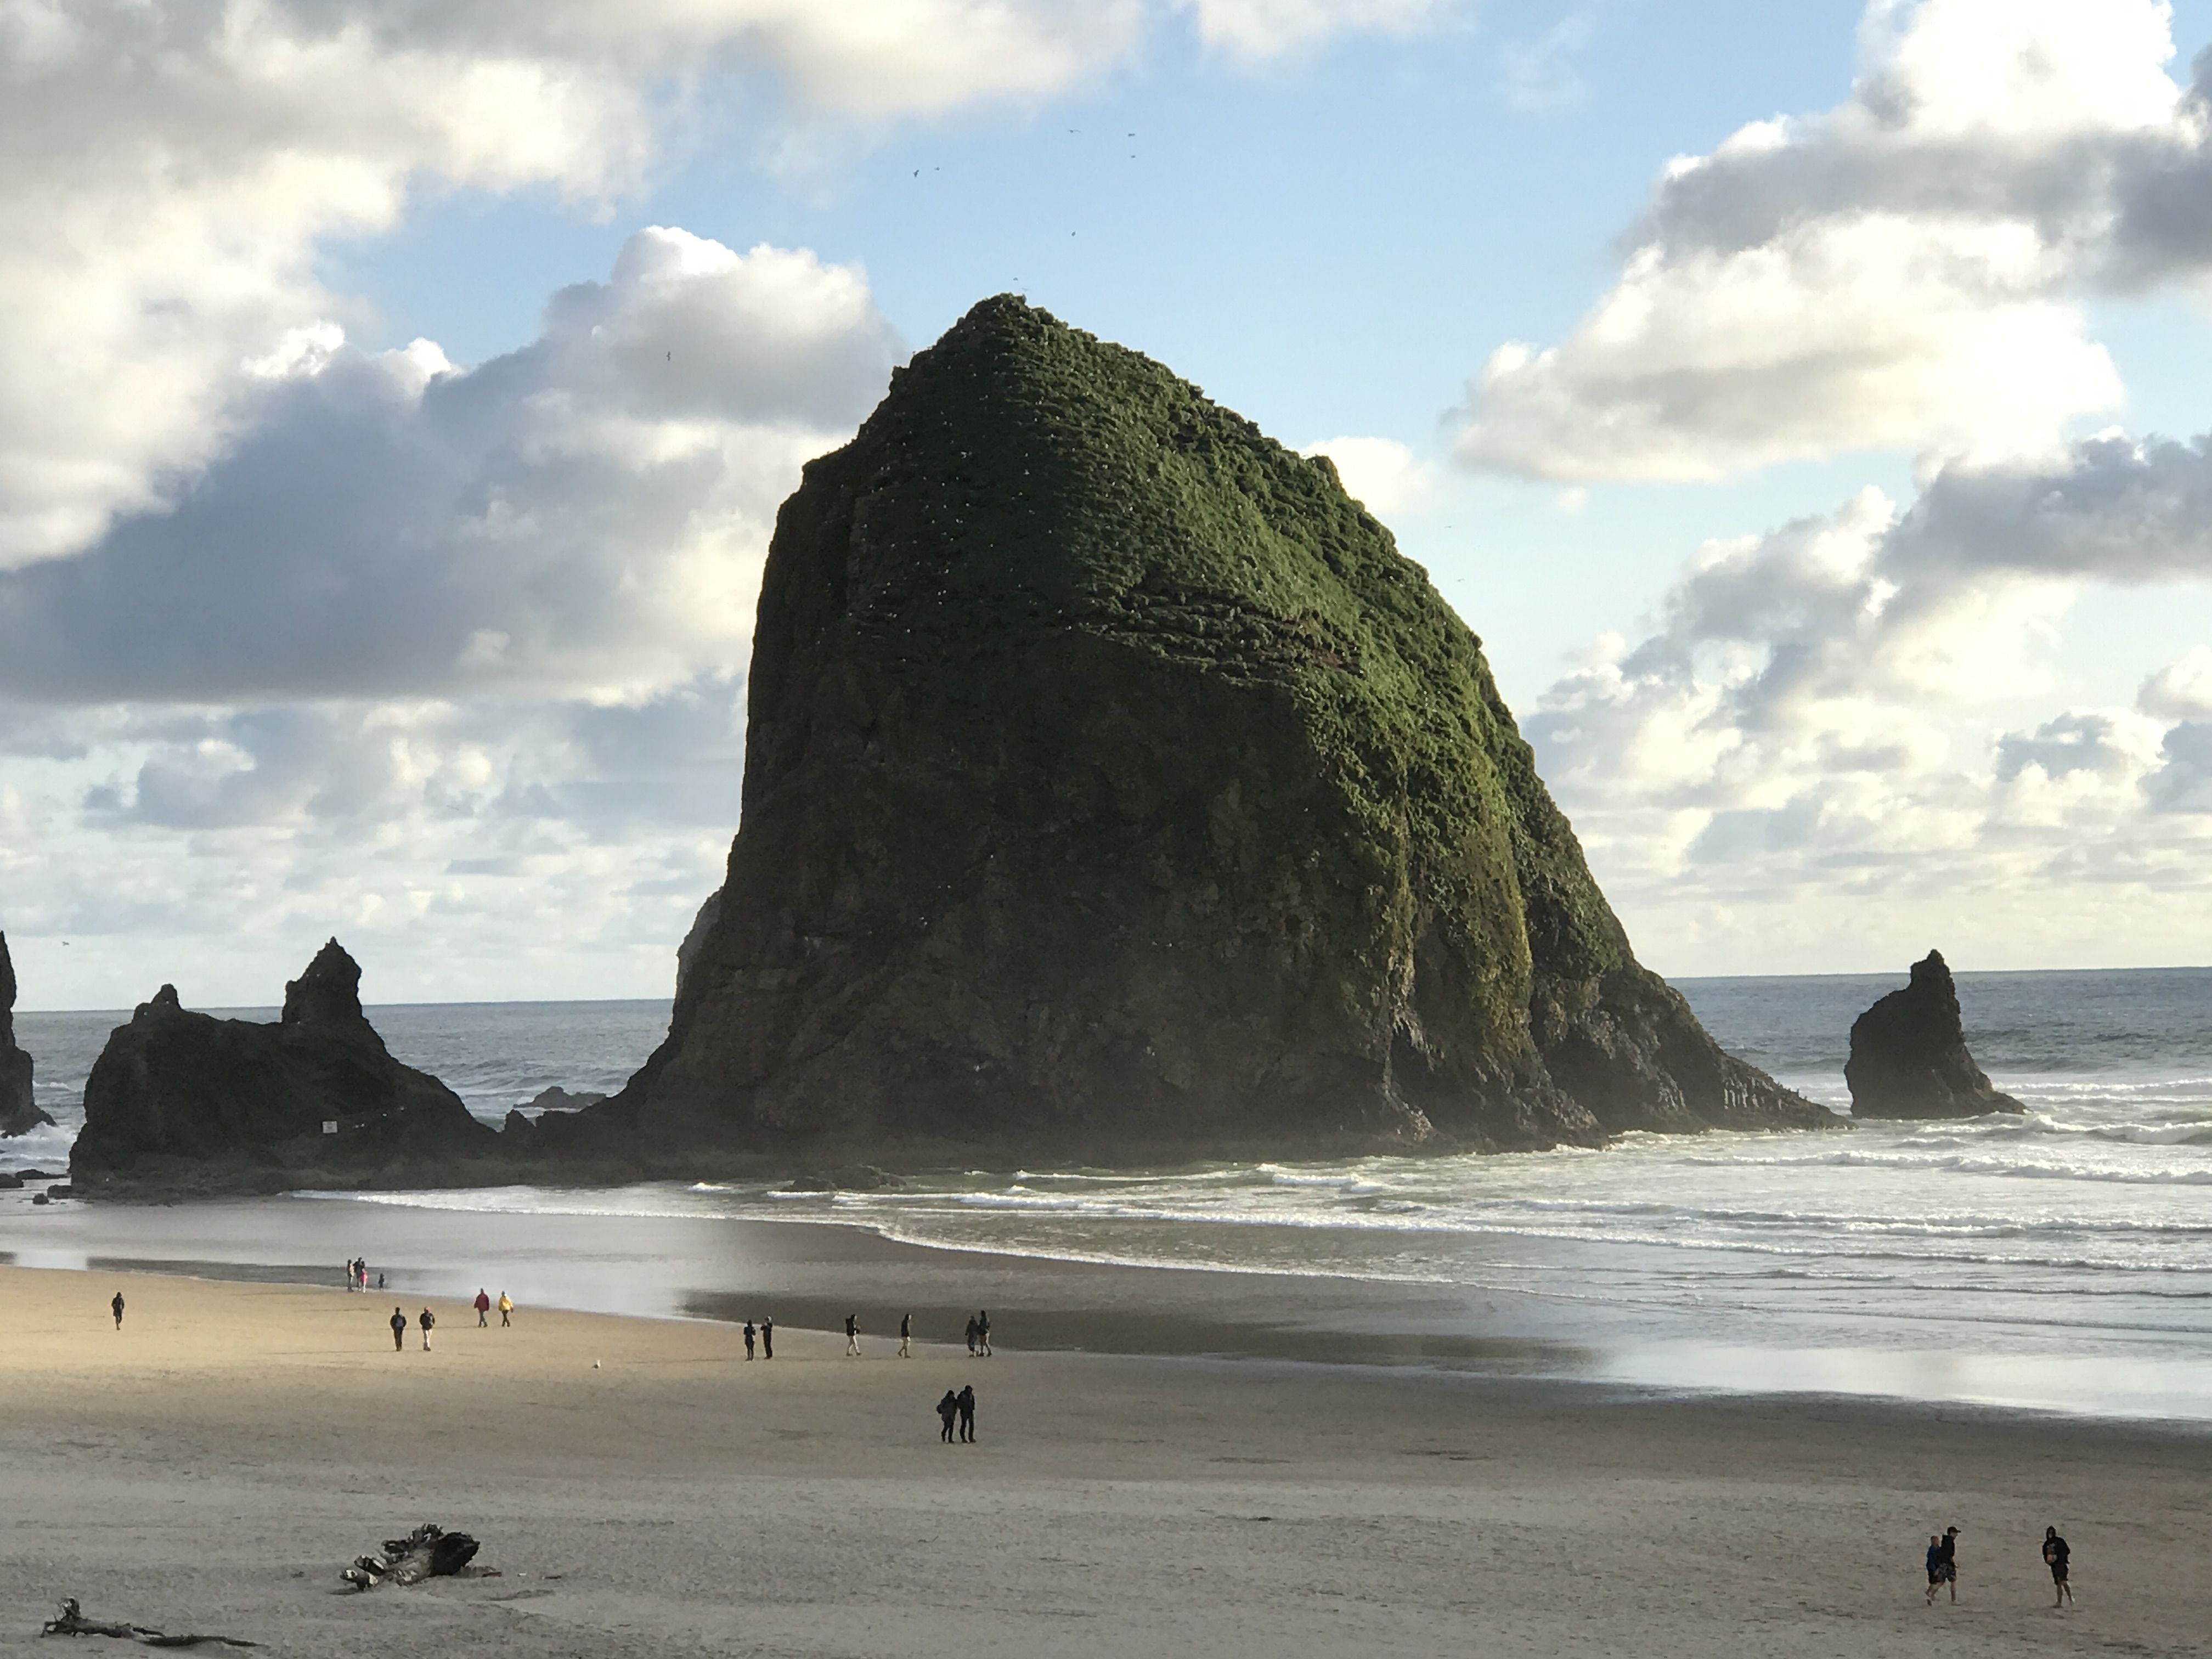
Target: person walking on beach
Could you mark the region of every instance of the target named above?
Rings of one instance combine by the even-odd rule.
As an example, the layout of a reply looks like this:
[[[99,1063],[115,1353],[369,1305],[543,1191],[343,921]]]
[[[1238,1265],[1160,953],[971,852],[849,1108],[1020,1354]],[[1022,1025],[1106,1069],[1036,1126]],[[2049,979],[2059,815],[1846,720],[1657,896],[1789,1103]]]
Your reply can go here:
[[[1940,1539],[1932,1539],[1929,1557],[1930,1583],[1928,1594],[1929,1601],[1932,1606],[1938,1587],[1948,1587],[1950,1601],[1955,1604],[1957,1598],[1956,1543],[1959,1529],[1954,1527],[1948,1528]]]
[[[963,1443],[974,1443],[975,1437],[975,1396],[971,1385],[964,1385],[957,1398],[961,1431],[961,1439]]]
[[[434,1316],[426,1305],[417,1317],[422,1334],[422,1350],[427,1352],[431,1350],[431,1334],[435,1323]]]
[[[511,1323],[511,1316],[514,1305],[509,1295],[503,1290],[496,1305],[501,1315],[501,1328],[508,1328]]]
[[[408,1322],[401,1309],[396,1304],[388,1324],[392,1331],[396,1351],[404,1350],[404,1340]]]
[[[845,1331],[847,1338],[846,1357],[860,1357],[856,1315],[848,1313],[845,1321]]]
[[[968,1350],[971,1357],[975,1357],[977,1346],[977,1322],[974,1316],[970,1316],[967,1322],[965,1330]]]
[[[763,1360],[773,1360],[773,1318],[763,1318],[761,1327],[762,1353]]]
[[[125,1306],[125,1297],[119,1289],[113,1297],[110,1304],[112,1313],[116,1329],[119,1331],[122,1324]]]
[[[941,1419],[941,1442],[951,1444],[955,1439],[955,1420],[959,1410],[958,1398],[953,1391],[948,1389],[938,1404],[937,1408]]]
[[[489,1325],[488,1316],[491,1307],[490,1300],[485,1290],[481,1287],[473,1304],[478,1313],[480,1328],[486,1328]]]
[[[911,1312],[902,1316],[900,1329],[900,1347],[898,1352],[900,1358],[910,1358],[911,1320]]]
[[[991,1357],[992,1352],[990,1331],[991,1328],[987,1310],[978,1312],[976,1322],[978,1342],[981,1357]]]
[[[750,1362],[755,1358],[756,1328],[750,1318],[742,1328],[746,1361]]]
[[[2066,1540],[2058,1534],[2055,1526],[2048,1526],[2041,1550],[2042,1559],[2050,1569],[2055,1586],[2054,1608],[2073,1601],[2069,1576],[2070,1550]]]

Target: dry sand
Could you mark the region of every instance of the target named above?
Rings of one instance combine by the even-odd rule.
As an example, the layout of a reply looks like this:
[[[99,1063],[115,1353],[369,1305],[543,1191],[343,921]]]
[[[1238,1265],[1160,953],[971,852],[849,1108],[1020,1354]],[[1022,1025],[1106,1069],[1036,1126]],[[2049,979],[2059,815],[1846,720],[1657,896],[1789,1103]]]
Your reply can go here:
[[[1103,1654],[1875,1655],[2206,1651],[2212,1439],[2200,1432],[1825,1401],[1663,1401],[1413,1370],[1012,1352],[971,1361],[956,1343],[896,1360],[892,1339],[870,1329],[863,1361],[843,1359],[842,1335],[780,1328],[776,1360],[747,1364],[734,1328],[521,1310],[513,1329],[477,1330],[472,1310],[443,1302],[432,1352],[392,1350],[389,1297],[165,1277],[0,1269],[1,1653],[52,1650],[34,1634],[58,1597],[77,1595],[90,1616],[246,1637],[293,1655]],[[426,1519],[475,1533],[500,1576],[347,1594],[336,1574],[354,1556]],[[1961,1601],[1925,1607],[1919,1560],[1929,1532],[1961,1526]],[[2080,1607],[2055,1614],[2036,1542],[2054,1521],[2075,1545]],[[981,1401],[977,1445],[940,1445],[933,1401],[971,1380]],[[118,1334],[106,1305],[118,1286],[130,1304]]]

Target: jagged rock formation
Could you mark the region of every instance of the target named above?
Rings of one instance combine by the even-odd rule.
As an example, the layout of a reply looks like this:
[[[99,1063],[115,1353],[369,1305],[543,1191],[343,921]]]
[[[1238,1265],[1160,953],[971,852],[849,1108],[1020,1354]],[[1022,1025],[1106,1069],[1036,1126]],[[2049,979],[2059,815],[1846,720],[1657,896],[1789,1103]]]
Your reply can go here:
[[[1911,968],[1908,987],[1883,996],[1853,1024],[1845,1074],[1855,1117],[1899,1119],[1953,1118],[2026,1110],[2019,1101],[1997,1091],[1973,1060],[1964,1040],[1961,1010],[1952,975],[1939,951],[1934,951]]]
[[[18,988],[4,933],[0,933],[0,1136],[18,1136],[40,1126],[52,1126],[55,1121],[34,1103],[33,1056],[15,1045],[12,1016]]]
[[[1156,364],[1004,296],[984,302],[905,370],[853,442],[812,464],[780,515],[758,605],[741,823],[722,891],[687,940],[669,1037],[619,1097],[538,1133],[649,1146],[883,1162],[993,1154],[1099,1158],[1593,1144],[1623,1128],[1817,1126],[1832,1116],[1718,1049],[1672,988],[1638,964],[1464,626],[1323,459],[1302,459]]]
[[[453,1182],[467,1179],[472,1161],[496,1155],[500,1140],[442,1083],[393,1059],[360,1007],[358,965],[333,939],[287,989],[279,1024],[220,1019],[182,1008],[173,986],[166,986],[110,1036],[86,1084],[84,1126],[72,1151],[71,1177],[80,1194]]]

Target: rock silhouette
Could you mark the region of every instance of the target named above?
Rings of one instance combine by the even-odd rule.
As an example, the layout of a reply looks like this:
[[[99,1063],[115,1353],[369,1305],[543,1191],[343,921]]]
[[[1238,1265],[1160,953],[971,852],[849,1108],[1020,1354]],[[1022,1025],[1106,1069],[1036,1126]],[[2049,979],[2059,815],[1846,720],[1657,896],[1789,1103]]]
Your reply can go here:
[[[1952,975],[1939,951],[1934,951],[1911,968],[1909,986],[1881,998],[1853,1023],[1845,1073],[1856,1117],[1899,1119],[1953,1118],[2026,1110],[2019,1101],[1996,1090],[1972,1059],[1965,1042],[1960,1007]]]
[[[1495,687],[1478,641],[1322,459],[1298,456],[1152,362],[1005,296],[984,301],[906,369],[852,443],[812,463],[778,517],[754,635],[742,816],[723,887],[687,939],[669,1037],[619,1097],[538,1133],[686,1157],[703,1148],[805,1158],[820,1166],[998,1154],[1098,1158],[1596,1145],[1614,1130],[1824,1125],[1832,1115],[1720,1050],[1666,982],[1638,964]]]
[[[355,1186],[465,1178],[469,1162],[495,1152],[499,1139],[441,1082],[393,1059],[360,1007],[358,965],[333,939],[286,990],[281,1021],[273,1024],[222,1019],[185,1010],[168,984],[111,1035],[85,1086],[85,1123],[72,1152],[72,1181],[81,1194],[263,1188],[305,1185]]]
[[[4,933],[0,933],[0,1136],[18,1136],[40,1126],[52,1126],[55,1121],[35,1103],[33,1093],[33,1057],[15,1045],[12,1016],[18,988]]]

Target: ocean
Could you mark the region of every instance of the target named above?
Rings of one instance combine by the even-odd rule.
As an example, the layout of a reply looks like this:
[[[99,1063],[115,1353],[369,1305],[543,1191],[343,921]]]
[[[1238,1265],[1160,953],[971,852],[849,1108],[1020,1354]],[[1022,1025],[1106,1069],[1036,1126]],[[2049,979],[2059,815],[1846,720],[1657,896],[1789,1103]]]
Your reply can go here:
[[[1624,1387],[1864,1393],[2126,1416],[2212,1418],[2212,969],[1959,975],[1972,1051],[2028,1114],[1943,1124],[1863,1123],[1834,1133],[1626,1137],[1609,1149],[1495,1157],[1210,1164],[1167,1170],[945,1170],[884,1194],[799,1194],[769,1185],[325,1195],[124,1221],[110,1206],[0,1205],[0,1253],[31,1265],[154,1256],[265,1266],[337,1257],[338,1238],[370,1229],[416,1284],[439,1285],[434,1262],[408,1259],[410,1238],[435,1239],[437,1252],[489,1248],[494,1218],[538,1218],[516,1272],[538,1299],[635,1311],[710,1310],[741,1272],[713,1242],[720,1221],[821,1221],[969,1255],[1241,1274],[1273,1304],[1326,1285],[1328,1317],[1417,1342],[1429,1362],[1476,1365],[1510,1350],[1514,1367]],[[665,1002],[387,1006],[369,1011],[395,1054],[442,1077],[488,1121],[550,1085],[606,1091],[618,1086],[661,1036]],[[1717,1040],[1815,1100],[1847,1107],[1842,1070],[1850,1022],[1902,975],[1678,981]],[[38,1095],[61,1127],[0,1146],[0,1166],[62,1169],[89,1067],[117,1014],[19,1013],[19,1038],[38,1060]]]

